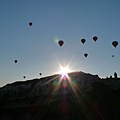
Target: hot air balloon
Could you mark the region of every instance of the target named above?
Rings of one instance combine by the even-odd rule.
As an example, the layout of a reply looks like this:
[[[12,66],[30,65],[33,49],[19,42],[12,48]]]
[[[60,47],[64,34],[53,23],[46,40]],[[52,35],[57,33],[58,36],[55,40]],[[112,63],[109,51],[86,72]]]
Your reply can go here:
[[[97,41],[98,37],[96,36],[94,36],[93,39],[95,42]]]
[[[23,76],[24,80],[26,77],[27,76]]]
[[[113,41],[112,44],[115,48],[117,47],[118,43],[117,41]]]
[[[39,75],[42,75],[42,73],[39,73]]]
[[[114,57],[114,55],[111,56]]]
[[[59,42],[58,40],[58,44],[60,45],[60,48],[64,43],[65,42],[61,40]]]
[[[84,56],[87,57],[88,55],[89,54],[85,53]]]
[[[29,26],[32,26],[32,22],[29,22]]]
[[[17,60],[14,60],[15,63],[17,63]]]
[[[81,41],[83,44],[87,41],[85,39],[81,39]]]

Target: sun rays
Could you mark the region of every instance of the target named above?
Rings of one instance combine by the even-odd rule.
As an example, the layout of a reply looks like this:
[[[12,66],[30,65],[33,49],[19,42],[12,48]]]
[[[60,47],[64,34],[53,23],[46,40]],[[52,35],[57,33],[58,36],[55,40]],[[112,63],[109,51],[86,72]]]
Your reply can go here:
[[[67,67],[64,67],[60,66],[60,69],[59,74],[60,74],[62,79],[64,79],[64,80],[68,78],[68,74],[70,71],[71,70]]]
[[[60,91],[64,91],[65,90],[71,93],[73,93],[77,96],[75,97],[78,97],[77,92],[79,90],[76,79],[75,80],[75,76],[72,76],[72,78],[70,74],[73,74],[69,72],[71,72],[69,67],[68,66],[66,67],[60,66],[60,70],[59,70],[58,74],[57,74],[53,77],[45,82],[43,85],[44,87],[44,85],[48,85],[52,88],[51,93],[52,96],[57,96],[55,95],[59,94]]]
[[[51,77],[51,79],[45,81],[48,81],[44,83],[43,86],[46,85],[48,85],[51,89],[48,97],[46,101],[47,104],[48,102],[48,104],[52,102],[57,99],[57,101],[61,101],[61,102],[65,101],[67,103],[68,100],[69,102],[69,97],[74,97],[72,98],[74,102],[78,102],[77,103],[82,109],[86,115],[86,117],[92,119],[90,120],[94,119],[92,118],[92,114],[96,114],[102,118],[104,120],[104,116],[103,118],[101,111],[95,107],[92,103],[94,103],[94,102],[90,100],[88,96],[87,96],[85,91],[81,86],[81,78],[79,76],[79,72],[70,73],[67,71],[70,71],[69,67],[62,67],[61,65],[59,74],[54,75],[56,76]],[[68,110],[69,112],[69,108],[65,108]]]

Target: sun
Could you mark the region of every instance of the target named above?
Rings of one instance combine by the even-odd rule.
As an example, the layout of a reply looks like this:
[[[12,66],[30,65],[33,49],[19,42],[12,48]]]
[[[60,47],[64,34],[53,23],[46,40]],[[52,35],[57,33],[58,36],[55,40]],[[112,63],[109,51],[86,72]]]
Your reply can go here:
[[[71,70],[67,67],[64,67],[60,66],[60,69],[59,74],[63,77],[61,78],[65,77],[68,78],[68,74],[70,71]]]

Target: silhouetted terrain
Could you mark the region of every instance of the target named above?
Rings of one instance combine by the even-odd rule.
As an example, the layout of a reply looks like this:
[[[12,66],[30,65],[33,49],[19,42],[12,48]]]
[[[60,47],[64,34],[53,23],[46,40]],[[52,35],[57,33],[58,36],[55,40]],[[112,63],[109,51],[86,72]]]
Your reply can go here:
[[[44,78],[36,79],[25,81],[21,81],[10,84],[5,85],[4,87],[0,88],[0,120],[119,120],[120,118],[120,79],[118,78],[110,78],[102,79],[97,75],[92,75],[88,73],[79,72],[75,72],[73,73],[69,73],[69,78],[67,79],[61,80],[61,76],[60,75],[56,75],[50,76]]]

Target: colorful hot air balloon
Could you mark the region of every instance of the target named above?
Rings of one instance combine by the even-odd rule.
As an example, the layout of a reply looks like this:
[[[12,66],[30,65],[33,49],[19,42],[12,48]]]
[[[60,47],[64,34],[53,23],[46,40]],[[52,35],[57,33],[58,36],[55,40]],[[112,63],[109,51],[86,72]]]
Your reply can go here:
[[[17,63],[17,60],[14,60],[15,63]]]
[[[87,41],[85,39],[81,39],[81,41],[83,44]]]
[[[88,55],[89,54],[85,53],[84,56],[87,57]]]
[[[63,42],[65,41],[62,40],[58,41],[58,43],[60,46],[60,47],[65,43]]]
[[[98,38],[97,36],[94,36],[93,39],[95,42],[99,39]]]
[[[113,41],[112,44],[115,48],[117,47],[118,43],[117,41]]]
[[[29,26],[32,26],[32,22],[29,22]]]

